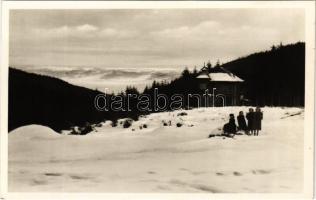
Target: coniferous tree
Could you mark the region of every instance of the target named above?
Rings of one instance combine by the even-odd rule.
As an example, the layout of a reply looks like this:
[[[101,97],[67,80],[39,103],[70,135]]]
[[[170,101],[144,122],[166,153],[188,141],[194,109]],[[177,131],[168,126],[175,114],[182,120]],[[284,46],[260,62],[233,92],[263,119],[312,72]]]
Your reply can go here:
[[[219,59],[218,59],[215,65],[215,68],[218,68],[220,66],[220,62]]]
[[[206,65],[206,66],[208,70],[208,72],[211,72],[212,68],[212,64],[211,64],[210,60],[209,60]]]
[[[187,78],[190,76],[190,73],[187,67],[183,70],[182,75],[182,77]]]

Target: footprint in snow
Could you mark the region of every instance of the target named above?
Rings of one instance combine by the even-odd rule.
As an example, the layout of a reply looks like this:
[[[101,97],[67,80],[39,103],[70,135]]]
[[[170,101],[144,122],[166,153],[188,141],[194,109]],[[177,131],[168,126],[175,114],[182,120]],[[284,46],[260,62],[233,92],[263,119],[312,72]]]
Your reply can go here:
[[[224,176],[224,173],[218,172],[216,172],[216,175],[219,176]]]
[[[243,175],[239,172],[234,171],[233,174],[235,176],[241,176]]]
[[[60,173],[44,173],[45,176],[62,176],[62,174]]]
[[[252,170],[252,173],[255,174],[267,174],[271,173],[271,170],[262,170],[258,169],[260,170]]]

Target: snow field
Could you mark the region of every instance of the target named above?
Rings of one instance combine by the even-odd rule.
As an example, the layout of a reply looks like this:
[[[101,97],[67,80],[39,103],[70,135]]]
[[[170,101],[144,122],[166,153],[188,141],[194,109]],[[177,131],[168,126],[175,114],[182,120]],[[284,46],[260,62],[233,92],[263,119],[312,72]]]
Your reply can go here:
[[[207,192],[211,193],[232,192],[246,193],[251,192],[277,193],[290,192],[301,192],[303,181],[303,166],[304,110],[300,108],[291,108],[267,107],[263,108],[263,129],[258,136],[237,135],[234,139],[221,137],[207,138],[210,133],[218,132],[218,128],[227,122],[229,113],[234,113],[236,117],[239,111],[247,112],[248,107],[226,107],[222,108],[204,108],[152,114],[141,118],[125,130],[119,122],[117,127],[111,127],[110,122],[106,122],[94,132],[85,136],[75,135],[59,135],[49,128],[37,125],[32,125],[19,128],[9,133],[9,192],[16,192],[182,192]],[[164,126],[163,121],[167,122],[171,121],[171,126]],[[181,127],[175,126],[179,122],[183,123]],[[177,115],[183,112],[188,114],[183,116]],[[141,128],[145,123],[147,128]]]

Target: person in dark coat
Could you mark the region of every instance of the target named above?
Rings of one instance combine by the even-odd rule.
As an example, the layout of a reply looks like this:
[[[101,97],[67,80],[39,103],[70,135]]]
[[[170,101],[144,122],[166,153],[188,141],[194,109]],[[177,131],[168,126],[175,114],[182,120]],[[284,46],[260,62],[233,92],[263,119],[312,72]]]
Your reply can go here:
[[[223,129],[224,135],[231,137],[232,137],[236,134],[237,128],[236,123],[235,125],[235,121],[234,114],[230,114],[229,122],[224,125]]]
[[[230,114],[229,116],[229,120],[233,121],[235,124],[235,118],[234,114]]]
[[[241,112],[240,110],[238,117],[237,115],[238,129],[244,131],[245,131],[246,134],[248,134],[248,128],[246,122],[245,117],[242,110]]]
[[[254,112],[254,118],[253,116],[254,120],[253,119],[254,135],[257,136],[258,136],[259,132],[261,129],[261,122],[263,118],[263,113],[262,113],[260,108],[258,106],[256,109],[256,112]]]
[[[249,111],[246,115],[246,116],[248,123],[248,130],[250,131],[250,135],[252,135],[254,131],[254,125],[253,127],[254,121],[254,112],[253,108],[249,108]]]

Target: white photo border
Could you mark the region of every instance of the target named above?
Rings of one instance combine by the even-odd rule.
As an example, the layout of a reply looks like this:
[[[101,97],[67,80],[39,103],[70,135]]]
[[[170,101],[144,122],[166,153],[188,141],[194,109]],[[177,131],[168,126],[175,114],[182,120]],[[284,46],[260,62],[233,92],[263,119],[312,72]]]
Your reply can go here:
[[[269,198],[278,199],[287,199],[291,198],[302,199],[311,199],[313,195],[314,161],[314,129],[315,115],[314,116],[315,89],[315,1],[214,1],[123,1],[25,1],[3,1],[1,13],[2,15],[1,57],[0,80],[0,110],[1,114],[0,119],[0,128],[1,132],[0,137],[1,168],[0,173],[1,180],[0,191],[0,198],[9,199],[137,199],[141,200],[154,199],[170,199],[174,200],[181,199],[230,199],[265,199]],[[195,8],[193,9],[207,8],[300,8],[305,9],[305,43],[306,47],[305,74],[305,105],[304,128],[304,189],[302,193],[268,193],[264,194],[260,193],[248,193],[212,194],[204,193],[202,194],[182,193],[104,193],[14,193],[8,192],[8,93],[9,27],[9,12],[13,9],[154,9],[167,9],[171,8],[180,9]]]

